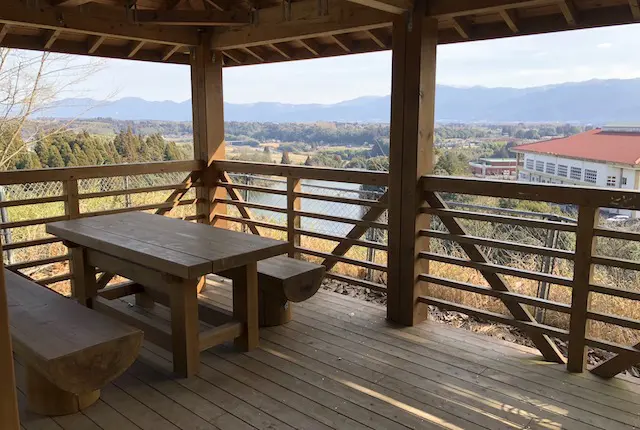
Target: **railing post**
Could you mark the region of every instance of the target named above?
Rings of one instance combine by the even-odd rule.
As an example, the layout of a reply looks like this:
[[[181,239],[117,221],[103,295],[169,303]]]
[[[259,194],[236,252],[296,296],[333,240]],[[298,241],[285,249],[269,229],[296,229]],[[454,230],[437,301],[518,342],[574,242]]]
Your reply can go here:
[[[590,292],[589,285],[592,281],[593,267],[591,260],[595,247],[594,228],[598,225],[599,207],[581,206],[579,209],[576,242],[571,309],[567,368],[569,372],[583,372],[586,366],[587,354],[586,344],[587,316],[590,299]]]
[[[418,258],[418,253],[428,246],[428,239],[419,237],[418,230],[429,227],[430,217],[419,213],[419,208],[424,202],[421,187],[421,176],[431,173],[433,167],[436,55],[438,32],[438,23],[436,19],[426,17],[426,0],[416,2],[408,21],[404,15],[393,21],[392,55],[391,133],[390,140],[388,283],[387,317],[391,320],[406,325],[412,325],[426,319],[427,306],[418,303],[417,297],[422,294],[422,285],[417,275],[428,270],[428,263]]]
[[[78,179],[70,179],[63,182],[63,191],[66,197],[65,203],[64,205],[65,209],[65,213],[70,219],[74,219],[79,217],[80,214],[79,201]]]
[[[299,253],[295,252],[295,248],[300,246],[300,235],[295,232],[298,229],[300,229],[301,225],[300,217],[295,213],[301,210],[301,199],[294,194],[301,192],[301,181],[299,178],[287,177],[287,235],[291,248],[289,252],[289,257],[294,258],[300,258]]]
[[[0,428],[8,430],[16,430],[20,429],[16,390],[15,375],[8,315],[8,305],[4,274],[4,266],[2,260],[0,260],[0,381],[3,381],[0,385]],[[0,255],[2,255],[2,246],[0,243]]]
[[[226,213],[226,205],[217,203],[216,199],[226,199],[226,190],[222,187],[217,187],[215,183],[219,180],[221,172],[217,171],[214,165],[215,160],[225,159],[223,86],[222,77],[222,53],[210,49],[211,34],[205,31],[201,36],[201,41],[191,52],[191,73],[194,149],[194,159],[204,161],[204,171],[201,177],[202,186],[197,188],[196,197],[201,200],[197,205],[197,214],[205,217],[198,222],[212,224],[216,213]],[[215,223],[221,227],[225,227],[227,222],[220,220]]]

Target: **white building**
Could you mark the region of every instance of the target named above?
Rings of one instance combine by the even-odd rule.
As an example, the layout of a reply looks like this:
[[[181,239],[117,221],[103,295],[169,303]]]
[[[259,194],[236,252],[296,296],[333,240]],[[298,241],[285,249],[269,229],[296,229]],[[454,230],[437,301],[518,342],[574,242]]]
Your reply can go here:
[[[596,129],[572,136],[517,146],[511,150],[516,153],[520,161],[517,175],[519,181],[605,187],[632,190],[640,190],[640,126],[609,126],[601,129]],[[620,213],[630,215],[629,211],[620,211]]]

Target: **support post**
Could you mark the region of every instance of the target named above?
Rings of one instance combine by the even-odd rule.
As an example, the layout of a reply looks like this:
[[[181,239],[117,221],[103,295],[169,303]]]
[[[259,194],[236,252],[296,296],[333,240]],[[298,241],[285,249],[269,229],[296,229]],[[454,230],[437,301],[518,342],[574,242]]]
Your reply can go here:
[[[419,209],[423,202],[419,179],[424,175],[431,173],[433,168],[436,58],[437,38],[437,20],[425,17],[426,0],[417,0],[412,11],[406,16],[400,16],[393,22],[392,64],[391,129],[389,187],[389,217],[388,292],[387,315],[390,320],[405,325],[414,325],[426,318],[426,306],[418,304],[416,299],[422,288],[416,277],[420,273],[428,273],[428,263],[416,257],[420,251],[428,250],[428,238],[420,237],[417,233],[420,229],[429,228],[430,217],[420,214]]]
[[[589,286],[593,276],[593,267],[591,260],[595,246],[594,229],[598,224],[599,209],[595,207],[580,206],[578,216],[578,228],[576,234],[576,246],[574,268],[570,323],[567,368],[569,372],[582,373],[586,367],[587,356],[586,337],[588,324],[587,313],[589,309],[590,295]]]
[[[288,241],[291,246],[288,256],[291,258],[299,258],[300,254],[295,252],[295,248],[300,246],[300,235],[295,232],[296,229],[300,229],[301,226],[300,217],[294,212],[301,211],[301,199],[294,194],[301,192],[301,181],[299,178],[287,177],[287,225]]]
[[[20,429],[15,378],[14,369],[14,365],[8,316],[8,307],[4,274],[4,267],[2,259],[0,259],[0,381],[3,381],[0,385],[0,428],[10,430],[16,430]],[[0,255],[2,255],[2,246],[0,243]]]
[[[226,192],[224,188],[215,186],[220,173],[215,171],[213,164],[215,160],[225,159],[223,92],[222,73],[223,57],[221,52],[210,50],[211,33],[205,32],[201,34],[201,41],[191,52],[191,75],[194,143],[194,158],[205,163],[204,172],[201,178],[202,186],[197,188],[196,193],[197,198],[202,200],[197,205],[197,214],[204,217],[198,221],[202,223],[212,224],[215,214],[226,214],[226,206],[215,201],[226,198]],[[224,227],[225,221],[218,221],[218,225]]]

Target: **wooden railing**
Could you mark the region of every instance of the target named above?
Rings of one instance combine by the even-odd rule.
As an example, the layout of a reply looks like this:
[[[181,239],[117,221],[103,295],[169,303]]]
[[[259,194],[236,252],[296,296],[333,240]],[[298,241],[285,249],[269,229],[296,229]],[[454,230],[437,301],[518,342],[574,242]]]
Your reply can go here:
[[[387,211],[387,198],[386,189],[388,177],[386,172],[340,169],[228,161],[214,162],[214,167],[221,172],[218,185],[226,189],[229,197],[215,202],[237,210],[237,214],[216,214],[214,221],[246,226],[254,234],[268,235],[288,240],[291,245],[290,256],[294,257],[302,255],[327,266],[327,277],[350,284],[357,285],[377,291],[385,291],[386,256],[387,246],[384,240],[376,241],[362,239],[370,228],[386,232],[387,224],[378,219]],[[348,196],[336,195],[332,192],[313,192],[314,188],[322,189],[322,185],[314,185],[308,181],[321,181],[334,184],[338,187],[345,184],[357,184],[357,188],[343,189]],[[315,225],[313,221],[333,225],[349,225],[341,235],[304,225]],[[266,204],[245,199],[242,194],[243,190],[245,195],[279,196],[275,203]],[[359,197],[360,185],[378,189],[377,198],[363,198]],[[232,175],[259,175],[252,185],[234,182]],[[334,211],[341,207],[362,208],[358,216],[346,217]],[[379,257],[374,261],[369,261],[362,257],[365,249],[381,250]],[[257,216],[253,210],[266,214],[279,214],[275,222],[267,215]],[[273,186],[272,178],[281,178],[282,187]],[[327,210],[318,209],[318,202],[330,203]],[[374,275],[364,276],[363,273],[372,271]],[[264,184],[260,184],[260,178],[264,179]]]
[[[195,161],[178,161],[104,166],[0,172],[0,184],[5,187],[14,187],[19,198],[12,198],[12,193],[7,193],[6,199],[0,202],[0,208],[6,208],[10,219],[0,223],[0,230],[15,232],[22,229],[24,234],[4,235],[3,252],[20,256],[11,260],[5,268],[15,271],[28,272],[39,267],[47,267],[59,263],[64,266],[52,271],[52,276],[35,276],[36,281],[43,285],[50,285],[71,279],[68,252],[59,239],[45,234],[44,225],[50,222],[133,211],[154,211],[159,214],[170,215],[177,207],[195,207],[197,199],[185,197],[190,190],[199,185],[202,163]],[[195,220],[205,216],[183,211],[182,219]],[[93,179],[104,184],[115,178],[123,179],[108,187],[90,183]],[[123,187],[132,180],[138,178],[145,186]],[[167,174],[179,174],[179,180],[172,181]],[[119,197],[123,197],[126,203],[114,201]],[[19,235],[27,238],[15,240]],[[14,237],[11,241],[7,243],[7,237]],[[46,190],[41,193],[34,190]]]
[[[640,227],[636,231],[615,229],[613,223],[602,223],[599,218],[602,208],[638,211],[640,207],[640,193],[609,189],[430,176],[422,177],[425,204],[420,210],[421,216],[433,216],[430,229],[421,230],[417,239],[423,248],[418,257],[427,263],[424,272],[416,274],[416,280],[423,293],[416,299],[421,303],[512,326],[526,332],[548,361],[564,362],[565,358],[551,337],[567,342],[567,366],[570,371],[579,372],[586,367],[587,347],[598,348],[613,353],[610,358],[591,369],[593,373],[606,377],[611,377],[640,361],[640,312],[637,312],[640,288],[633,273],[640,270],[640,261],[619,256],[628,245],[608,242],[612,240],[640,242]],[[570,205],[577,214],[577,222],[562,222],[448,208],[442,197],[444,193],[448,194],[551,203],[566,208]],[[477,230],[488,232],[483,237],[470,233],[472,223],[504,227],[562,232],[567,235],[565,250],[496,237],[496,229]],[[532,256],[549,257],[562,261],[552,273],[544,273],[531,263]],[[544,282],[557,290],[549,297],[540,297],[532,293],[535,282]],[[520,258],[495,260],[488,257],[489,252],[496,249],[517,253]],[[532,308],[542,308],[555,313],[556,317],[546,321],[537,321],[532,314]],[[476,297],[474,302],[487,305],[482,308],[470,302],[469,297]],[[629,279],[626,286],[616,285],[622,278]],[[602,255],[602,245],[608,245],[608,255]],[[437,249],[437,243],[449,244]],[[608,276],[612,271],[619,276]],[[456,290],[464,293],[456,296]],[[477,297],[489,297],[489,301]]]

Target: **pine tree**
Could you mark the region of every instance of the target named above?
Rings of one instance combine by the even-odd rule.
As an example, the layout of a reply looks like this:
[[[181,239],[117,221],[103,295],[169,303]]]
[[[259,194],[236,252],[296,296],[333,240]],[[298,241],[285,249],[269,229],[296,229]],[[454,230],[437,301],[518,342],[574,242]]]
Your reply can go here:
[[[289,156],[289,152],[288,151],[284,151],[282,157],[280,164],[292,164]]]

